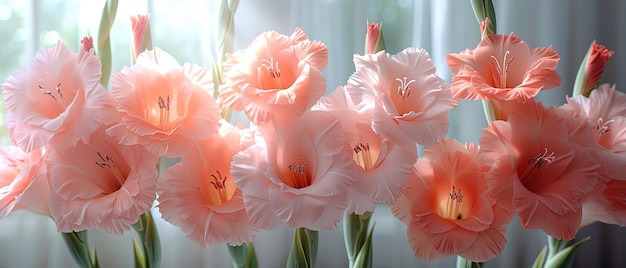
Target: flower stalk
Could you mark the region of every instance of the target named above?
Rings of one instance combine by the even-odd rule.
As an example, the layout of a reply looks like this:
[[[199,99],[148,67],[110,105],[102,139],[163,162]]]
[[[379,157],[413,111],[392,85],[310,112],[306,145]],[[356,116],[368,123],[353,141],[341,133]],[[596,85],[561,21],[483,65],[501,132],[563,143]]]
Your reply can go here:
[[[344,239],[350,267],[354,268],[359,267],[359,268],[372,267],[372,258],[373,254],[372,239],[372,234],[375,227],[369,228],[369,223],[371,219],[372,212],[366,212],[361,215],[357,215],[354,213],[345,213],[343,222],[344,234]]]
[[[107,89],[110,78],[112,70],[112,55],[110,39],[110,35],[113,23],[117,12],[118,2],[117,0],[113,0],[109,1],[107,0],[103,8],[102,13],[98,34],[98,55],[102,63],[102,73],[101,84]]]
[[[93,258],[90,252],[87,236],[87,230],[82,230],[84,231],[66,233],[62,233],[63,238],[75,261],[80,267],[91,268],[95,268],[100,267],[98,262],[96,250],[94,248]]]
[[[293,243],[289,254],[286,267],[289,268],[311,268],[315,267],[316,263],[317,254],[318,248],[318,231],[311,230],[304,227],[300,227],[295,230]]]
[[[160,267],[161,253],[160,240],[153,217],[149,209],[147,212],[141,215],[136,223],[132,225],[133,228],[137,233],[141,242],[142,249],[135,247],[135,258],[143,256],[145,265],[146,268],[156,267]],[[142,261],[135,259],[136,264]],[[138,252],[138,250],[143,252]]]
[[[233,263],[233,267],[238,268],[258,268],[258,263],[254,246],[255,245],[251,242],[242,245],[234,246],[229,244],[228,249],[232,259]]]

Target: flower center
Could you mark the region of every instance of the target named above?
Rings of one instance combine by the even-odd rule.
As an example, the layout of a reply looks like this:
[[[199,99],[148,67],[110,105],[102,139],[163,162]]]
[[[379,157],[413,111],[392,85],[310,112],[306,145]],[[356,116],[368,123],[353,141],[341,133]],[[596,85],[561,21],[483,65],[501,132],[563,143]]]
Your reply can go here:
[[[446,206],[445,210],[442,216],[447,219],[455,220],[464,218],[461,211],[461,204],[463,201],[463,196],[460,188],[456,188],[453,184],[451,192],[448,195]]]
[[[159,124],[169,123],[170,111],[170,97],[168,94],[165,100],[162,96],[157,97],[159,98],[158,99],[157,103],[159,107],[160,112],[159,113]]]
[[[228,195],[226,184],[227,177],[222,175],[219,170],[216,170],[217,176],[213,174],[211,174],[212,179],[214,180],[209,182],[214,188],[214,189],[217,193],[217,198],[211,198],[212,202],[211,201],[212,205],[220,206],[228,201],[229,201],[232,196],[230,198]]]
[[[373,164],[372,154],[370,152],[370,148],[369,143],[365,143],[365,144],[359,142],[359,143],[354,146],[353,149],[353,159],[357,164],[363,168],[363,169],[368,170],[372,168]]]
[[[409,86],[410,84],[415,82],[416,81],[412,79],[407,81],[408,78],[407,77],[403,77],[403,79],[397,78],[395,79],[399,82],[399,86],[397,88],[397,93],[401,98],[403,100],[409,96],[411,89]]]
[[[45,96],[49,96],[51,98],[63,109],[67,108],[67,104],[64,100],[63,95],[61,91],[61,83],[59,83],[53,88],[55,89],[48,89],[52,87],[46,87],[39,85],[38,86],[40,90]]]
[[[288,166],[289,174],[289,181],[286,183],[290,186],[298,189],[306,187],[311,184],[311,180],[307,177],[306,172],[306,166],[307,162],[303,161],[301,157],[297,157],[295,160],[291,161]]]
[[[539,152],[536,156],[531,158],[528,162],[528,167],[524,171],[520,177],[521,182],[524,183],[538,170],[545,164],[548,164],[557,159],[553,152],[548,153],[548,149],[544,147],[544,152]]]
[[[507,76],[511,62],[516,58],[513,56],[508,59],[507,59],[510,55],[511,54],[509,50],[507,50],[504,55],[502,59],[502,61],[499,61],[497,57],[493,56],[491,56],[491,64],[495,69],[498,75],[494,77],[494,85],[497,85],[499,80],[499,87],[502,88],[507,88]]]
[[[100,161],[95,161],[96,165],[103,169],[109,170],[109,171],[113,176],[118,184],[120,188],[124,183],[126,179],[126,177],[121,174],[121,173],[115,164],[114,160],[110,156],[97,152],[97,154],[100,159]]]
[[[277,62],[273,61],[275,60],[271,56],[269,61],[265,59],[261,61],[265,62],[260,66],[266,70],[272,79],[279,79],[281,76],[280,70]]]
[[[594,124],[595,134],[596,138],[610,131],[610,125],[616,121],[612,119],[605,122],[604,122],[602,117],[600,117],[596,122],[595,126]]]

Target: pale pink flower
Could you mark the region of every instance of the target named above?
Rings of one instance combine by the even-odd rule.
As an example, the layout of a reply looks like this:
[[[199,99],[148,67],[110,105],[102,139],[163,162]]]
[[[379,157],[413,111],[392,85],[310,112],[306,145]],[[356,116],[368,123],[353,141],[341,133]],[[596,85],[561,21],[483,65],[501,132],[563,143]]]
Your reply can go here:
[[[512,33],[508,35],[490,34],[483,38],[474,50],[466,50],[457,54],[448,54],[446,60],[453,74],[452,82],[450,87],[454,98],[460,98],[469,100],[486,99],[515,100],[519,102],[524,102],[538,94],[540,90],[553,88],[561,84],[561,79],[556,70],[560,57],[558,53],[550,47],[539,47],[531,50],[525,42]]]
[[[26,152],[42,147],[49,142],[60,148],[66,148],[72,146],[89,135],[103,125],[111,123],[117,119],[112,103],[105,88],[100,84],[101,74],[101,64],[98,58],[90,51],[82,50],[77,54],[73,52],[64,44],[60,42],[56,46],[44,48],[38,51],[28,67],[21,68],[13,73],[3,85],[3,96],[5,100],[7,109],[7,123],[13,143]]]
[[[512,110],[507,121],[493,121],[484,131],[480,140],[482,152],[494,161],[487,178],[490,193],[500,206],[517,214],[524,228],[542,229],[549,235],[561,240],[569,240],[573,239],[581,222],[582,210],[582,201],[595,187],[599,178],[600,164],[596,158],[593,134],[586,121],[569,116],[565,116],[554,107],[545,108],[542,104],[531,100],[523,104],[519,102],[517,108]]]
[[[497,204],[487,193],[486,173],[489,169],[490,163],[480,156],[478,147],[471,144],[463,145],[453,139],[442,139],[438,144],[425,150],[423,158],[418,159],[413,168],[413,173],[409,178],[404,194],[399,198],[397,203],[391,205],[393,214],[407,225],[408,241],[416,257],[427,260],[432,260],[457,255],[476,262],[486,261],[500,254],[506,244],[505,231],[512,216]]]
[[[342,217],[347,204],[348,191],[358,176],[358,167],[353,163],[351,151],[342,132],[340,122],[331,113],[320,111],[309,111],[293,122],[283,122],[273,121],[258,127],[255,144],[234,156],[231,165],[231,172],[237,185],[243,192],[244,204],[253,224],[263,229],[273,229],[285,226],[294,228],[305,227],[312,230],[325,230],[335,228]]]
[[[237,110],[243,110],[252,123],[258,124],[269,121],[273,117],[297,117],[313,106],[318,99],[324,95],[326,84],[325,79],[321,72],[326,66],[328,62],[328,52],[326,47],[323,43],[316,41],[310,41],[301,28],[296,28],[291,36],[287,36],[274,32],[265,32],[255,39],[248,48],[236,52],[229,56],[224,63],[225,84],[220,86],[218,100],[219,105]]]
[[[131,47],[131,52],[133,57],[137,58],[140,53],[144,52],[145,48],[152,46],[150,30],[150,15],[146,14],[138,14],[130,16],[132,32],[133,37]]]
[[[46,148],[42,147],[27,154],[20,149],[14,146],[2,146],[0,149],[0,219],[13,211],[21,209],[25,209],[31,212],[47,216],[51,215],[48,208],[49,184],[46,175],[47,167],[44,161],[46,153]]]
[[[93,54],[92,50],[94,49],[93,44],[93,38],[89,36],[86,36],[82,38],[80,42],[81,44],[81,50],[87,52],[92,52]]]
[[[105,232],[119,234],[130,229],[131,225],[137,221],[140,215],[150,209],[156,197],[156,184],[158,156],[150,154],[141,146],[131,146],[119,144],[118,140],[105,134],[103,129],[92,134],[91,143],[79,142],[72,148],[51,150],[48,157],[51,194],[50,201],[50,210],[60,232],[80,231],[90,228],[97,228]]]
[[[186,64],[181,67],[175,59],[165,52],[157,48],[140,54],[135,65],[113,74],[111,94],[116,103],[118,111],[122,119],[106,130],[107,134],[118,137],[121,143],[127,145],[139,144],[146,147],[151,153],[171,157],[180,156],[195,145],[196,141],[205,139],[216,133],[219,127],[220,111],[214,99],[207,93],[211,84],[207,78],[211,75],[198,65]]]
[[[393,203],[403,190],[407,179],[417,158],[417,147],[404,145],[394,141],[384,136],[378,135],[371,129],[371,110],[358,111],[346,92],[344,87],[339,87],[329,95],[321,98],[316,108],[333,113],[341,122],[342,130],[352,151],[353,160],[361,169],[360,175],[350,190],[347,210],[349,213],[362,214],[368,211],[374,211],[376,204],[381,203],[389,204]]]
[[[180,227],[190,240],[203,247],[212,247],[220,243],[227,243],[231,245],[239,245],[250,241],[258,232],[258,228],[252,225],[245,209],[241,190],[235,184],[230,169],[230,165],[233,155],[246,148],[240,146],[241,137],[237,129],[232,126],[227,122],[222,120],[219,134],[199,142],[197,147],[182,155],[179,163],[169,168],[159,181],[158,186],[159,203],[158,207],[165,220]]]
[[[382,33],[382,23],[367,23],[366,44],[366,53],[373,54],[377,52],[385,49],[384,39]]]
[[[360,110],[370,106],[372,110],[372,127],[377,134],[385,135],[398,142],[412,141],[424,145],[430,145],[435,143],[437,139],[445,136],[448,129],[448,111],[457,106],[457,102],[453,100],[447,83],[435,74],[435,68],[427,52],[422,49],[408,48],[394,55],[388,54],[384,51],[362,56],[354,55],[354,60],[356,71],[349,79],[346,89],[356,106]]]
[[[603,167],[607,169],[609,176],[613,179],[626,180],[625,174],[626,172],[626,104],[626,94],[616,90],[615,87],[608,84],[603,84],[595,90],[591,92],[589,98],[579,95],[568,99],[566,104],[561,108],[573,116],[588,119],[593,127],[595,140],[601,147],[600,151],[602,155]]]

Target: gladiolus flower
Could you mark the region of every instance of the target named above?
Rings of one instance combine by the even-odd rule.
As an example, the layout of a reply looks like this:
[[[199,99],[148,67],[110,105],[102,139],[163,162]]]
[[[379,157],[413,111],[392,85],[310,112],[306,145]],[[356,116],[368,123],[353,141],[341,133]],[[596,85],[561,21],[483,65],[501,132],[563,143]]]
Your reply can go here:
[[[131,52],[134,60],[136,59],[141,52],[152,49],[152,43],[150,29],[150,15],[137,14],[130,17],[132,30],[133,40],[132,38]]]
[[[290,37],[273,32],[265,32],[254,40],[248,48],[236,52],[229,56],[223,65],[226,82],[219,89],[218,103],[222,106],[238,110],[243,110],[252,123],[257,124],[270,121],[272,117],[297,117],[313,106],[318,99],[324,95],[326,84],[325,79],[321,72],[326,66],[328,61],[328,52],[325,45],[317,41],[310,41],[301,28],[296,28]]]
[[[90,51],[81,50],[78,54],[74,53],[60,41],[55,47],[47,47],[39,50],[28,67],[20,69],[12,74],[3,85],[3,96],[5,100],[7,109],[7,123],[13,143],[26,153],[44,146],[49,142],[60,148],[70,147],[91,134],[103,125],[111,123],[117,119],[112,103],[105,88],[100,84],[101,72],[101,64],[97,57]]]
[[[544,108],[542,104],[530,101],[524,104],[519,103],[508,117],[508,121],[493,121],[484,131],[480,140],[482,152],[494,161],[487,178],[490,193],[497,202],[502,207],[517,214],[525,228],[540,228],[549,235],[561,240],[569,240],[573,239],[581,223],[582,209],[582,201],[596,186],[601,166],[596,158],[593,134],[586,121],[569,116],[565,116],[554,107]]]
[[[181,161],[168,169],[158,183],[159,203],[159,209],[167,221],[180,227],[190,240],[203,247],[212,247],[220,243],[228,243],[232,245],[239,245],[251,241],[259,229],[251,224],[245,209],[241,190],[235,184],[230,169],[230,163],[233,156],[244,148],[240,147],[240,135],[237,130],[228,123],[222,120],[219,134],[199,142],[198,146],[181,156]]]
[[[362,56],[354,55],[354,62],[357,71],[349,78],[346,90],[357,107],[373,105],[372,116],[372,127],[377,134],[384,135],[400,143],[415,142],[424,145],[434,144],[438,139],[446,135],[449,126],[447,112],[456,106],[457,102],[453,100],[447,83],[435,74],[435,68],[427,52],[422,49],[408,48],[395,55],[388,54],[383,51]]]
[[[383,50],[385,50],[385,45],[383,36],[382,31],[382,23],[367,23],[366,44],[366,53],[373,54]]]
[[[455,255],[477,262],[489,260],[500,254],[506,244],[505,231],[512,216],[497,204],[487,193],[486,173],[489,169],[490,163],[480,156],[478,147],[471,144],[465,146],[454,140],[444,138],[440,143],[425,150],[423,158],[418,159],[413,168],[413,172],[408,181],[404,194],[399,198],[397,203],[391,205],[393,214],[407,225],[408,241],[416,257],[427,260],[433,260]]]
[[[353,160],[361,169],[360,175],[350,190],[348,205],[347,209],[349,213],[361,214],[373,211],[377,203],[393,204],[403,190],[409,175],[412,171],[412,167],[417,158],[417,147],[402,145],[384,136],[378,135],[371,129],[371,110],[358,111],[356,107],[343,87],[339,87],[332,93],[321,98],[316,108],[333,113],[341,122],[343,132],[352,151]]]
[[[475,50],[466,50],[458,54],[448,54],[446,58],[448,65],[452,71],[453,75],[452,83],[450,87],[454,98],[460,98],[469,100],[486,99],[514,100],[520,102],[525,102],[537,95],[540,90],[553,88],[561,84],[561,79],[556,70],[560,57],[558,53],[550,47],[535,48],[531,50],[525,42],[512,33],[508,35],[501,35],[491,34],[482,39]]]
[[[46,175],[47,167],[44,161],[46,148],[42,147],[27,154],[20,149],[14,146],[3,147],[0,147],[0,219],[4,217],[11,212],[20,209],[25,209],[31,212],[47,216],[51,215],[48,208],[49,187]]]
[[[342,133],[340,122],[331,113],[320,111],[308,111],[295,121],[286,123],[275,121],[259,126],[255,138],[255,144],[234,156],[231,165],[231,172],[237,185],[243,192],[244,204],[253,224],[263,229],[273,229],[285,226],[296,228],[304,227],[313,230],[323,230],[334,229],[342,218],[347,204],[348,191],[358,176],[358,169],[353,160],[353,156]]]
[[[194,146],[197,141],[205,139],[216,133],[219,128],[220,111],[214,99],[207,93],[212,87],[208,81],[211,74],[196,65],[186,64],[181,67],[175,59],[165,52],[157,48],[140,54],[135,65],[113,74],[111,94],[117,105],[117,109],[122,119],[106,130],[107,134],[119,137],[121,144],[132,145],[138,144],[146,147],[151,153],[162,156],[178,157]]]
[[[574,97],[581,94],[584,96],[589,96],[591,90],[597,87],[605,67],[607,61],[615,52],[608,50],[605,46],[597,44],[595,39],[591,44],[582,63],[574,86]],[[578,76],[582,76],[580,79]]]
[[[55,220],[59,232],[81,231],[90,228],[97,228],[105,232],[119,234],[130,229],[131,225],[137,222],[140,215],[150,209],[156,197],[156,184],[158,156],[150,154],[141,146],[127,146],[120,144],[118,140],[105,134],[102,129],[93,133],[89,144],[81,142],[70,148],[50,150],[48,160],[50,164],[50,186],[51,190],[50,207],[51,214]]]

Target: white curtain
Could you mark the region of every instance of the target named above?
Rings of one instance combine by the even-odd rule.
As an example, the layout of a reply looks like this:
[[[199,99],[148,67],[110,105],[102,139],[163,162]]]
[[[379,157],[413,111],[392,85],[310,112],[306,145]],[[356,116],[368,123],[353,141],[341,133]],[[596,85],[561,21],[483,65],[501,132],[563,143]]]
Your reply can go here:
[[[469,0],[395,0],[391,1],[321,0],[300,1],[270,0],[259,1],[241,0],[235,19],[235,50],[245,48],[260,32],[273,30],[287,35],[300,26],[311,39],[323,41],[329,48],[329,64],[324,73],[327,80],[327,93],[345,82],[353,71],[352,54],[363,54],[366,21],[382,21],[387,50],[392,54],[410,46],[425,48],[430,54],[440,76],[449,81],[452,77],[445,61],[446,54],[474,48],[479,40],[478,24],[473,14]],[[528,43],[531,48],[551,45],[562,55],[558,70],[564,82],[560,87],[540,93],[538,99],[549,105],[561,105],[571,89],[578,67],[591,41],[595,39],[616,52],[607,65],[602,81],[617,84],[618,90],[626,88],[626,37],[622,32],[626,27],[626,2],[618,0],[548,0],[494,0],[499,33],[514,33]],[[217,0],[188,2],[181,0],[176,2],[156,1],[121,1],[114,36],[114,53],[127,55],[129,29],[127,15],[134,12],[151,12],[154,43],[172,54],[182,62],[189,61],[206,66],[213,46],[214,25],[219,4]],[[0,219],[0,267],[75,267],[73,261],[51,219],[20,211]],[[57,12],[53,8],[64,1],[45,1],[31,0],[29,5],[17,7],[27,10],[22,27],[28,27],[32,41],[27,41],[19,61],[11,69],[25,66],[40,45],[38,31],[51,30],[37,23],[38,16],[50,16],[60,25],[76,25],[71,40],[77,40],[89,29],[94,36],[102,2],[70,1],[62,17],[54,17]],[[406,227],[392,216],[389,207],[380,205],[372,218],[377,223],[374,235],[374,267],[450,267],[455,265],[455,257],[433,262],[417,261],[406,242]],[[162,267],[231,267],[230,258],[224,245],[205,250],[188,241],[179,229],[159,219],[158,211],[154,210],[162,245]],[[591,241],[583,245],[576,256],[574,267],[617,267],[626,261],[626,256],[621,252],[626,242],[626,231],[619,227],[596,224],[581,229],[579,237],[591,235]],[[487,263],[485,267],[529,267],[547,240],[540,230],[524,230],[515,219],[507,231],[508,243],[501,256]],[[131,231],[121,236],[105,234],[93,229],[88,238],[97,251],[102,267],[128,267],[132,265]],[[464,101],[452,112],[449,136],[464,142],[477,142],[485,123],[481,103]],[[273,231],[262,231],[254,240],[261,267],[284,267],[292,236],[292,230],[281,229]],[[317,267],[347,267],[342,230],[321,231]],[[129,62],[121,59],[114,64],[115,71]],[[0,14],[3,7],[10,7],[9,1],[0,1]]]

